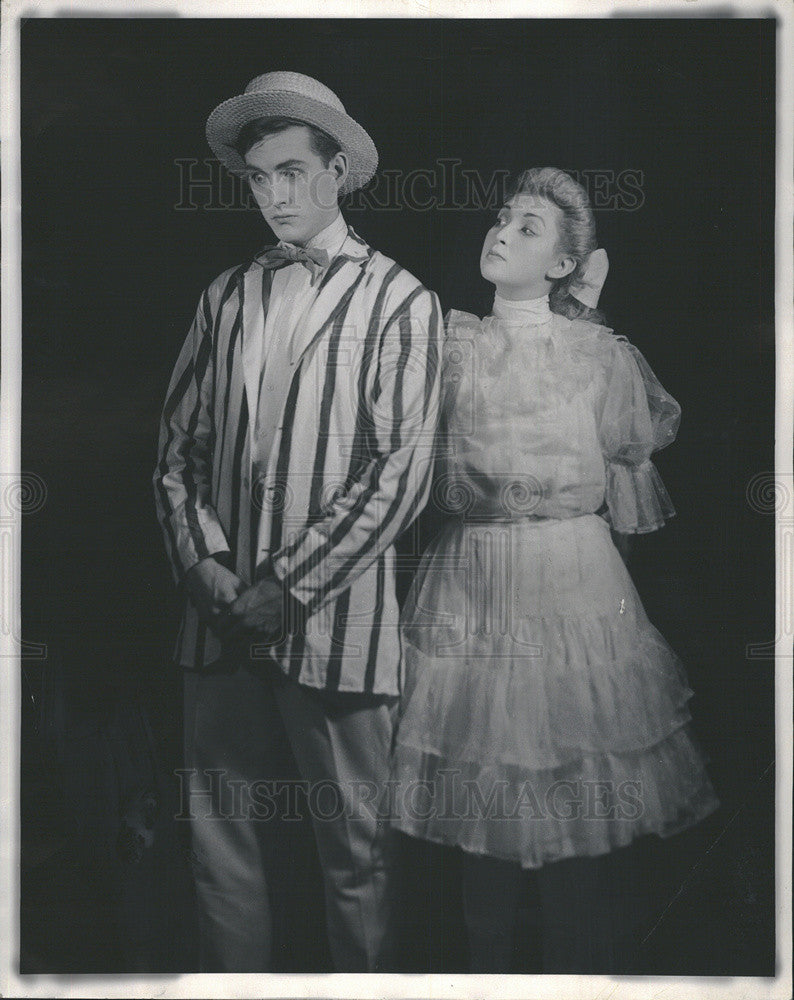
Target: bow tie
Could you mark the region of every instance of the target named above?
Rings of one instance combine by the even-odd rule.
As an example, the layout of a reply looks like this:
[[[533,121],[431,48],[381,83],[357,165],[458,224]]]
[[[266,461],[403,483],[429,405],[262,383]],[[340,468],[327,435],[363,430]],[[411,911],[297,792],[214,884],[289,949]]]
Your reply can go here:
[[[295,262],[302,263],[314,277],[329,264],[329,256],[325,250],[305,248],[286,243],[265,250],[258,258],[264,268],[275,270]]]

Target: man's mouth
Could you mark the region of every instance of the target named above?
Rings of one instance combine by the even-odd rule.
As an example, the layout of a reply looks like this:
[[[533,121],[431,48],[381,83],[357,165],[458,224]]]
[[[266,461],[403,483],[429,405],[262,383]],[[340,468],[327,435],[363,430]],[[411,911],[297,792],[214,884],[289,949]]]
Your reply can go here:
[[[277,215],[272,216],[272,220],[280,222],[287,221],[296,218],[296,214],[292,213],[283,214]]]

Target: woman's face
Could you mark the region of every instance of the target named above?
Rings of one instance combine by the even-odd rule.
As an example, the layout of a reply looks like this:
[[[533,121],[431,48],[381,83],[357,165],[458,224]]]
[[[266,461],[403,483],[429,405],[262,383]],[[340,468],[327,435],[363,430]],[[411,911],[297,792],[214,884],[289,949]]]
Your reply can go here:
[[[480,260],[481,275],[496,286],[498,294],[507,299],[519,300],[539,297],[549,292],[555,279],[563,277],[574,269],[575,261],[558,250],[559,226],[562,216],[561,209],[546,199],[530,194],[517,194],[500,209],[495,225],[486,234]]]

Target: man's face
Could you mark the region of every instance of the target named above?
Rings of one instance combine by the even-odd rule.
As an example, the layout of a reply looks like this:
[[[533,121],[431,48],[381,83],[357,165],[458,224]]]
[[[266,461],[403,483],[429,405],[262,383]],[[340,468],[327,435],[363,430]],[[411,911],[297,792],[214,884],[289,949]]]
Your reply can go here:
[[[246,153],[247,176],[255,199],[265,219],[279,240],[302,246],[333,221],[338,212],[338,192],[340,179],[337,167],[341,154],[333,158],[327,167],[312,146],[309,128],[297,125],[264,138]]]

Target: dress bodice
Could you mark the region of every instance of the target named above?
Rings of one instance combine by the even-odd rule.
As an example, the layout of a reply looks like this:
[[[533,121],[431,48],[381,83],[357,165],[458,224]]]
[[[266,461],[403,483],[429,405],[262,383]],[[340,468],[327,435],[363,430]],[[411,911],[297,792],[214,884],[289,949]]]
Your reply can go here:
[[[440,495],[447,509],[475,518],[566,518],[599,511],[604,507],[614,529],[628,533],[652,531],[675,511],[649,456],[674,440],[680,418],[680,405],[662,388],[641,353],[626,340],[602,326],[545,312],[522,317],[520,309],[509,308],[482,320],[470,314],[454,311],[448,315],[444,357],[444,411]]]

